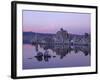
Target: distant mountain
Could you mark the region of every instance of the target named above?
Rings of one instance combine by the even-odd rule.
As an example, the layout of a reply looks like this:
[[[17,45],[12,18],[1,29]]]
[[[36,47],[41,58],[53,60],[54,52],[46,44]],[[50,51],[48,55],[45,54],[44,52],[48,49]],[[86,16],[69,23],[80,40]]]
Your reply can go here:
[[[40,39],[42,39],[46,37],[52,37],[56,35],[54,34],[45,33],[41,33],[29,32],[23,32],[23,43],[31,44],[31,39],[32,41],[35,37],[36,36]]]
[[[36,33],[32,32],[23,32],[23,35],[34,35]]]
[[[52,36],[56,34],[45,33],[41,33],[29,32],[23,32],[23,35],[37,35],[35,34],[45,36]]]

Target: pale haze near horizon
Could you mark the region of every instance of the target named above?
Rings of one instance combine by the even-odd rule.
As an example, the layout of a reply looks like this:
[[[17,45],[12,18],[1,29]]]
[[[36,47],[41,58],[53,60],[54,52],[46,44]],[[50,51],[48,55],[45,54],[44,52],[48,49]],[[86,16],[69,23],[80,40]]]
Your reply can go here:
[[[67,13],[63,12],[54,12],[38,11],[32,11],[24,10],[23,13],[23,31],[25,32],[32,31],[30,32],[45,33],[55,33],[61,29],[59,28],[63,28],[63,29],[68,31],[70,33],[75,34],[79,34],[90,33],[91,21],[91,14],[85,13],[77,13],[65,12]]]

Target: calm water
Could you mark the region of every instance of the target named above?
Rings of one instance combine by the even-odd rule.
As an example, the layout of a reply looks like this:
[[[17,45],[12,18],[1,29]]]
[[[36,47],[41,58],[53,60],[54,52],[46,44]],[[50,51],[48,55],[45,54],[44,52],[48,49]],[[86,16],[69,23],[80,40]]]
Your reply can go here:
[[[23,69],[34,69],[45,68],[49,68],[64,67],[75,67],[86,66],[90,66],[91,61],[90,58],[91,56],[90,55],[89,48],[86,46],[81,46],[77,47],[73,46],[70,46],[70,48],[65,48],[68,49],[67,52],[68,53],[58,53],[50,49],[48,49],[49,57],[45,58],[43,57],[39,59],[37,57],[36,58],[38,52],[40,52],[42,52],[44,55],[45,51],[45,50],[39,46],[38,45],[39,49],[38,47],[39,51],[37,52],[36,49],[36,47],[28,44],[24,44],[23,47]],[[88,55],[84,55],[86,54],[88,53]]]

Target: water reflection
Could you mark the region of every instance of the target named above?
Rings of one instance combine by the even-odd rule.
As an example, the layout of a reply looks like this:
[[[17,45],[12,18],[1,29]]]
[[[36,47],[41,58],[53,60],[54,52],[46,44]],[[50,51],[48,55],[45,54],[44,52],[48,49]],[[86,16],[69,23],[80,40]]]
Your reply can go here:
[[[38,52],[36,56],[34,56],[38,61],[42,61],[45,60],[43,61],[48,62],[50,58],[55,58],[57,56],[52,56],[48,53],[50,52],[46,50],[44,53],[40,52]]]
[[[35,57],[38,61],[43,61],[48,62],[51,58],[55,58],[57,55],[61,58],[59,59],[62,59],[66,56],[68,56],[66,55],[71,53],[71,51],[74,51],[75,54],[79,53],[79,51],[83,52],[84,54],[84,56],[90,55],[90,45],[75,45],[67,44],[63,44],[59,43],[59,44],[54,43],[56,44],[52,43],[45,44],[41,43],[33,43],[32,45],[36,46],[35,47],[35,48],[37,55],[33,57]],[[55,57],[55,55],[51,55],[49,51],[49,49],[53,51],[53,54],[55,51],[56,55]],[[39,49],[39,45],[42,49],[43,47],[44,52],[40,52]]]

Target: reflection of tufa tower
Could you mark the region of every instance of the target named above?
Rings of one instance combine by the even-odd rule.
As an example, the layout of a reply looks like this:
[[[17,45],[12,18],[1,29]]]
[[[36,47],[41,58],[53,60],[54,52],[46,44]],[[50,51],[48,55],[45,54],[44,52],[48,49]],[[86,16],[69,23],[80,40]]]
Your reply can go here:
[[[62,27],[60,30],[60,32],[59,30],[56,34],[56,38],[61,42],[66,42],[66,41],[68,37],[68,32],[64,30],[63,29]]]

